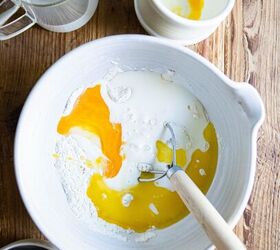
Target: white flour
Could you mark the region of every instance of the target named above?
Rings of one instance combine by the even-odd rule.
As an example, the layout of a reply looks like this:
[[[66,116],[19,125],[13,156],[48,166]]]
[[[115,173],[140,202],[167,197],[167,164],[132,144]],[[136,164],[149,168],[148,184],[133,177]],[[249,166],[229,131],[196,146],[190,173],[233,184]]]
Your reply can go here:
[[[97,232],[125,241],[132,240],[132,239],[138,242],[144,242],[156,236],[155,230],[153,229],[141,234],[135,233],[131,230],[126,230],[116,225],[108,223],[98,217],[97,212],[93,204],[86,194],[90,178],[95,170],[86,166],[86,154],[79,145],[79,142],[71,135],[66,137],[62,136],[57,140],[55,151],[56,158],[55,161],[55,166],[59,174],[60,180],[70,207],[76,216],[83,222],[88,225],[89,228]]]

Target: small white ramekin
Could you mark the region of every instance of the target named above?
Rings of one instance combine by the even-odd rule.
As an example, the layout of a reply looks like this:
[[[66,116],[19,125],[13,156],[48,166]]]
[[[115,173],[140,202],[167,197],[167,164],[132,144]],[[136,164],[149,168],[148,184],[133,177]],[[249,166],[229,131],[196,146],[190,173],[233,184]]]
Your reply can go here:
[[[185,45],[189,45],[197,43],[205,39],[211,35],[216,29],[219,25],[229,14],[234,6],[235,0],[229,0],[223,9],[213,17],[208,19],[198,20],[190,20],[179,16],[175,14],[163,5],[160,1],[154,0],[134,0],[135,9],[138,19],[145,30],[150,34],[159,37],[167,38],[176,41]]]

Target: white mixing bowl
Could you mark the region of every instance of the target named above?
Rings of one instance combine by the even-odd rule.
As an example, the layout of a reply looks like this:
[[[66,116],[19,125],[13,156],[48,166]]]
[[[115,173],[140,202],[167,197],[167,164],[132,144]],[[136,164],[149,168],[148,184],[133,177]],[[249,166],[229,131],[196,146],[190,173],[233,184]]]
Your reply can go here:
[[[186,48],[176,46],[157,38],[138,35],[124,35],[104,38],[86,44],[65,55],[44,74],[35,86],[27,100],[20,117],[17,129],[15,143],[15,168],[18,185],[24,202],[33,220],[46,237],[59,248],[65,250],[114,249],[185,249],[204,249],[210,247],[211,243],[192,216],[188,216],[178,223],[159,232],[157,237],[147,242],[125,242],[91,231],[76,218],[68,206],[65,196],[54,167],[52,155],[56,139],[56,127],[67,100],[72,91],[81,86],[96,81],[108,72],[114,62],[137,69],[145,68],[158,70],[175,69],[177,77],[184,79],[185,85],[203,104],[215,126],[219,137],[219,158],[216,176],[207,196],[230,225],[234,227],[246,206],[252,188],[255,171],[256,157],[256,143],[257,131],[264,118],[264,110],[262,102],[256,90],[247,83],[238,84],[230,80],[215,67],[199,55]],[[177,96],[170,96],[169,102]]]

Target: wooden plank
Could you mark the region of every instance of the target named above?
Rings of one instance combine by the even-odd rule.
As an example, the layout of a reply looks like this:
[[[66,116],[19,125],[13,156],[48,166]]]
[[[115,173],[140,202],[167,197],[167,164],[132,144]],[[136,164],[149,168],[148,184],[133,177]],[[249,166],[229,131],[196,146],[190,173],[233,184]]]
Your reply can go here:
[[[259,133],[258,148],[259,152],[255,182],[253,192],[244,214],[235,230],[249,249],[280,249],[280,183],[279,172],[280,158],[279,154],[280,148],[280,86],[277,82],[280,78],[279,56],[280,46],[280,1],[268,0],[237,0],[233,12],[210,38],[196,45],[190,47],[212,62],[233,80],[239,82],[248,81],[258,89],[265,103],[267,118]],[[15,240],[26,238],[44,238],[36,228],[26,211],[19,196],[13,170],[13,139],[19,114],[26,97],[36,81],[47,68],[63,55],[79,45],[97,38],[115,34],[136,33],[144,33],[135,15],[132,0],[101,0],[97,12],[88,24],[77,31],[65,34],[52,33],[36,27],[15,38],[8,41],[0,42],[0,184],[0,247]]]

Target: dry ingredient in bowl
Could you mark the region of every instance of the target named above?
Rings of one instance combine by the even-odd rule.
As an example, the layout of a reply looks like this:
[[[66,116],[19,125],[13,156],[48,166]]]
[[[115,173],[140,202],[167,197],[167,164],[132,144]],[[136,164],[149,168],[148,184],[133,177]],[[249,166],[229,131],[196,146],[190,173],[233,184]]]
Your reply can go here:
[[[72,94],[66,106],[66,111],[58,123],[58,139],[54,156],[55,162],[69,205],[77,216],[94,230],[125,240],[132,236],[138,241],[144,241],[154,236],[157,229],[162,229],[172,225],[182,219],[189,213],[177,194],[172,188],[166,177],[154,183],[139,183],[137,179],[141,175],[136,165],[140,162],[150,162],[158,168],[164,168],[171,160],[170,135],[162,128],[165,121],[172,122],[177,138],[177,162],[195,182],[205,194],[208,190],[214,177],[217,163],[218,148],[215,128],[209,120],[201,103],[183,87],[175,82],[175,71],[169,71],[162,74],[143,70],[122,72],[118,68],[114,74],[110,73],[97,83],[78,90]],[[172,212],[169,208],[172,203]]]

